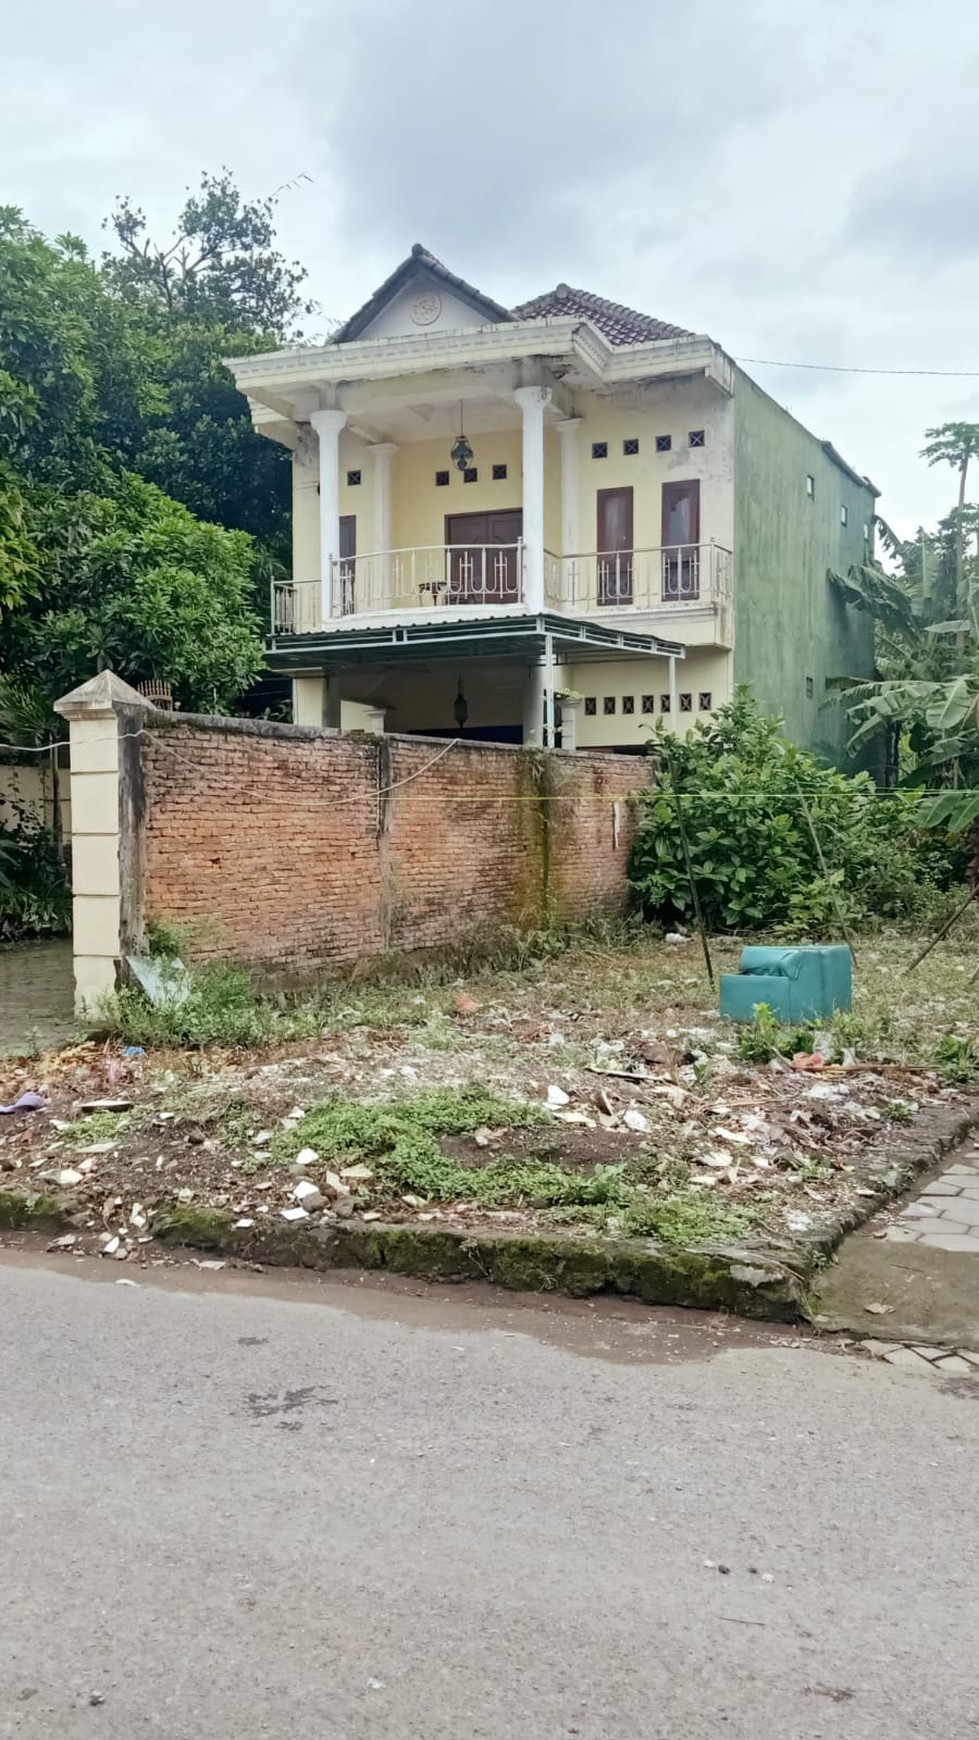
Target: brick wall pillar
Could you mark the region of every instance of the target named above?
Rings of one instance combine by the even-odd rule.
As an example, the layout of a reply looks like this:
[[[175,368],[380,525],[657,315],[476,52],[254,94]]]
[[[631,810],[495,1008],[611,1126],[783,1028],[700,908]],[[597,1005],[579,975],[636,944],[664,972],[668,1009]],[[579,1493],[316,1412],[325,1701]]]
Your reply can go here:
[[[133,790],[126,770],[138,764],[138,745],[130,742],[148,708],[143,697],[107,670],[56,702],[54,710],[69,722],[74,966],[76,1013],[94,1014],[103,998],[117,987],[119,965],[134,907],[132,879],[133,829]]]

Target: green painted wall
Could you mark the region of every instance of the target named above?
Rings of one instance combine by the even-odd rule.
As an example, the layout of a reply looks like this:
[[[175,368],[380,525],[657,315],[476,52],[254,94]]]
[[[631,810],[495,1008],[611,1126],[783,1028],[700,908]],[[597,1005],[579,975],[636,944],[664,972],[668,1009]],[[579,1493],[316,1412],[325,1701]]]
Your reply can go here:
[[[828,567],[843,572],[873,547],[874,493],[828,454],[820,442],[738,369],[735,388],[735,583],[735,681],[749,682],[762,710],[784,714],[786,736],[845,767],[846,721],[839,706],[824,708],[827,679],[838,676],[870,677],[873,670],[873,628],[867,615],[847,610],[825,577]],[[807,495],[807,474],[814,478],[814,496]],[[841,524],[841,508],[846,506],[848,524]]]

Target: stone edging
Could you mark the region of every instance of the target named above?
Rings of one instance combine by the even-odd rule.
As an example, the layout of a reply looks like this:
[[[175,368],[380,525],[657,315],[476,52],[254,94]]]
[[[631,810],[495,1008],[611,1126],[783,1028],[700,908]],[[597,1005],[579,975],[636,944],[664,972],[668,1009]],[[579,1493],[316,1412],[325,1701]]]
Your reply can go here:
[[[576,1295],[610,1292],[652,1304],[670,1304],[731,1311],[750,1318],[792,1322],[802,1314],[806,1279],[770,1256],[734,1249],[672,1250],[643,1241],[580,1239],[566,1236],[452,1231],[443,1228],[377,1223],[366,1226],[297,1227],[277,1224],[236,1230],[231,1214],[209,1209],[179,1206],[158,1213],[151,1222],[154,1237],[169,1244],[226,1253],[250,1262],[324,1270],[356,1267],[449,1282],[485,1280],[505,1288]],[[78,1225],[67,1204],[52,1196],[0,1191],[0,1228],[62,1231]]]

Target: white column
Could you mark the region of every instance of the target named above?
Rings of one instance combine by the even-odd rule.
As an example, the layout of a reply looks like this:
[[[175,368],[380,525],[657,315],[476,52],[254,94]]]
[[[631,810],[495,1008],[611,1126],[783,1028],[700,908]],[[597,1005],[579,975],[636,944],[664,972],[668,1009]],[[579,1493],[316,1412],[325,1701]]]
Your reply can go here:
[[[392,459],[399,449],[395,443],[379,443],[369,448],[373,465],[373,550],[379,553],[389,552],[391,547],[392,502],[391,473]]]
[[[523,458],[523,532],[525,562],[524,601],[535,612],[543,612],[545,603],[544,592],[544,415],[552,396],[551,389],[537,386],[524,386],[515,390],[514,397],[522,412]]]
[[[544,713],[545,679],[543,664],[535,664],[529,668],[527,684],[524,695],[523,716],[523,747],[541,748],[544,740]]]
[[[392,460],[398,449],[395,443],[379,443],[370,448],[373,470],[373,548],[379,558],[372,566],[374,572],[366,576],[366,596],[358,604],[359,609],[374,607],[389,608],[396,602],[391,596],[390,578],[391,572],[390,552],[392,545]]]
[[[324,408],[311,412],[310,423],[317,433],[319,444],[319,506],[321,610],[324,623],[333,613],[332,563],[339,557],[339,509],[340,499],[339,476],[339,436],[346,423],[346,413],[336,408]]]

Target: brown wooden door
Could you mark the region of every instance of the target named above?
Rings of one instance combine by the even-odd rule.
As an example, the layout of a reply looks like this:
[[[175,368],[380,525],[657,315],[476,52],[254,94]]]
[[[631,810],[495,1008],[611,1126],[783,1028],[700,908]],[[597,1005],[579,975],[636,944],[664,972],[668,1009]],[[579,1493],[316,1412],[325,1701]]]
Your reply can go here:
[[[339,578],[341,605],[341,615],[351,614],[356,611],[356,515],[348,514],[339,517]]]
[[[597,601],[599,605],[631,604],[633,600],[633,488],[629,486],[603,489],[597,492]]]
[[[522,535],[522,509],[446,515],[446,544],[452,548],[449,570],[448,601],[458,603],[515,603],[519,601],[520,591],[517,547]]]
[[[700,480],[689,480],[682,482],[669,482],[662,485],[662,596],[664,601],[698,599],[700,592],[699,557],[700,527]]]

